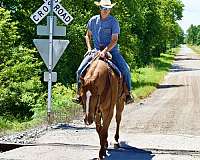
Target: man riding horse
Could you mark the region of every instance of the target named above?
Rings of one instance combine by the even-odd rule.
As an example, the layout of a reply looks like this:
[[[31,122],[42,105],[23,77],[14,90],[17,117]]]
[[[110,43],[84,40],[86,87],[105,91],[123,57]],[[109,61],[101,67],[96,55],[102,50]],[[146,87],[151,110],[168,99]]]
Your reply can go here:
[[[131,77],[128,65],[120,53],[119,48],[117,43],[120,32],[119,22],[112,16],[110,14],[112,7],[116,4],[112,4],[110,0],[102,0],[99,2],[95,2],[96,5],[99,6],[100,10],[100,15],[93,16],[89,21],[87,25],[87,30],[86,35],[85,37],[88,50],[88,52],[86,53],[91,53],[92,47],[91,42],[93,42],[93,46],[101,58],[105,58],[106,52],[110,52],[112,56],[112,61],[118,68],[121,72],[122,74],[128,90],[128,92],[125,100],[126,104],[133,102],[133,99],[131,95]],[[79,67],[77,71],[77,75],[78,89],[76,97],[72,100],[76,103],[80,103],[81,101],[81,97],[79,93],[81,83],[80,81],[80,77],[84,71],[89,62],[93,60],[93,54],[87,54],[86,55]]]

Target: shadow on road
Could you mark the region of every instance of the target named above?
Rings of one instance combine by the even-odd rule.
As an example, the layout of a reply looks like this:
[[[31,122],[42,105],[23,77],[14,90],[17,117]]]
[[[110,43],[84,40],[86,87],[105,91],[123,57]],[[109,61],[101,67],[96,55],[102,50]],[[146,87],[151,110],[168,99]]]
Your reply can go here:
[[[184,87],[186,85],[180,85],[182,84],[178,85],[159,85],[158,84],[157,89],[162,89],[173,88],[180,87]]]
[[[173,72],[179,72],[192,71],[199,71],[200,69],[198,68],[188,68],[180,66],[181,65],[174,64],[173,66],[172,64],[172,68],[168,71]]]
[[[156,155],[152,155],[154,154],[150,151],[147,151],[142,149],[136,148],[128,145],[124,142],[120,142],[120,146],[122,146],[118,149],[108,149],[108,154],[107,152],[108,156],[104,159],[107,160],[152,160],[152,158]]]
[[[175,58],[175,61],[180,61],[191,60],[189,61],[194,60],[195,61],[196,60],[200,60],[199,58]]]
[[[67,124],[66,124],[62,123],[64,124],[59,124],[55,126],[51,127],[54,129],[61,129],[65,130],[69,129],[78,130],[96,130],[96,128],[94,127],[88,127],[90,126],[84,127],[79,127]]]

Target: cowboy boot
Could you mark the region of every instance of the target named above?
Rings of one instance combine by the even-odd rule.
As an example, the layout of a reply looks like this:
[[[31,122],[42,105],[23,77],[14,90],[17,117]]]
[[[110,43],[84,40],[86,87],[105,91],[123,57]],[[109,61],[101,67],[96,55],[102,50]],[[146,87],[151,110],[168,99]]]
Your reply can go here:
[[[78,83],[77,88],[77,92],[74,98],[72,98],[72,100],[74,103],[81,104],[82,98],[81,100],[80,91],[80,83]]]
[[[126,98],[125,103],[128,104],[135,102],[134,101],[134,97],[132,96],[130,90],[128,95],[126,95]]]

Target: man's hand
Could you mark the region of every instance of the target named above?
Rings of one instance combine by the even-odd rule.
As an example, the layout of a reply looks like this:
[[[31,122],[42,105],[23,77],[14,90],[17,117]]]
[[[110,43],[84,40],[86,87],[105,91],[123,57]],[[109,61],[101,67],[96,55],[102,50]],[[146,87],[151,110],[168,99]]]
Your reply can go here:
[[[106,54],[104,51],[99,51],[98,50],[97,55],[98,53],[101,58],[105,58]]]
[[[101,51],[100,53],[100,57],[103,58],[105,58],[105,54],[106,56],[105,52]]]

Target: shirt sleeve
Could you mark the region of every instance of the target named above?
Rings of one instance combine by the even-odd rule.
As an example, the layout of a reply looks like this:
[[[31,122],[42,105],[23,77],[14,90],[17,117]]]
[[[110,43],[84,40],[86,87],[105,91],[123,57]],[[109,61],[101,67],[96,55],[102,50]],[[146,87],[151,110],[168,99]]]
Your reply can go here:
[[[120,34],[120,29],[119,22],[117,20],[113,20],[112,30],[112,34]]]
[[[87,28],[88,30],[92,31],[92,19],[90,19],[87,24]]]

